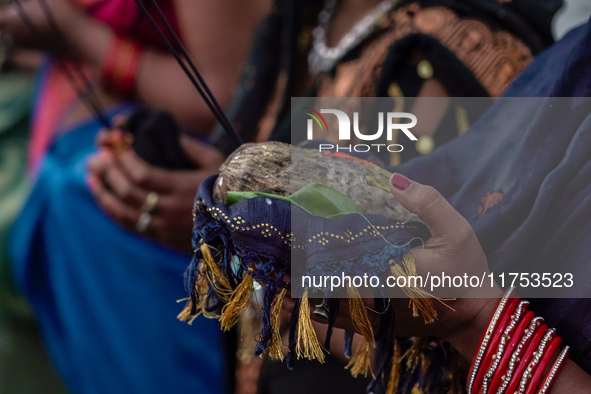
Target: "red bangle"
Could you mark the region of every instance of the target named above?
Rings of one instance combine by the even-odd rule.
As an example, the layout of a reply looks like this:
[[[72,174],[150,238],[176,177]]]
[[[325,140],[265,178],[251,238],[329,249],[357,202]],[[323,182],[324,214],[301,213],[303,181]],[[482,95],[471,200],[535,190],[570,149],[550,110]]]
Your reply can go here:
[[[553,358],[556,351],[562,343],[562,339],[558,336],[555,336],[552,341],[545,351],[539,363],[536,367],[532,378],[527,390],[526,389],[526,394],[534,394],[536,390],[540,384],[545,371],[548,365]]]
[[[141,58],[143,51],[142,47],[130,40],[117,35],[112,42],[102,67],[101,76],[101,82],[106,89],[124,95],[131,95],[135,86],[135,77]]]
[[[562,369],[568,358],[570,351],[570,347],[566,346],[560,354],[547,374],[537,394],[546,394],[551,390],[558,375]]]
[[[477,351],[472,361],[468,375],[466,384],[468,393],[471,393],[485,353],[491,338],[494,333],[500,318],[510,297],[514,291],[514,288],[510,288],[505,293],[503,297],[499,301],[487,328],[483,334]]]
[[[498,324],[486,350],[484,358],[482,360],[482,364],[479,369],[474,382],[473,389],[476,389],[478,393],[483,385],[484,377],[489,367],[493,361],[493,354],[495,354],[498,345],[501,340],[502,335],[509,322],[510,319],[520,300],[519,298],[511,298],[508,304],[503,311]]]
[[[489,366],[484,376],[482,383],[482,393],[487,394],[490,390],[491,382],[497,371],[502,360],[505,355],[509,356],[511,353],[507,351],[508,345],[511,340],[514,331],[529,307],[529,301],[520,301],[513,314],[510,315],[510,320],[506,326],[505,326],[495,351],[491,358]],[[498,374],[500,378],[504,369],[502,369]],[[521,336],[521,334],[515,336],[518,340]]]
[[[521,394],[525,394],[532,382],[533,374],[545,353],[546,348],[553,340],[556,335],[556,331],[552,328],[547,331],[540,343],[537,349],[533,354],[532,358],[522,376],[518,388],[517,392]]]
[[[542,339],[546,333],[548,329],[547,325],[543,324],[536,332],[528,346],[526,350],[525,350],[517,368],[514,373],[509,383],[506,393],[515,393],[520,382],[524,372],[528,366],[529,362]]]
[[[521,358],[523,353],[524,355],[530,342],[534,337],[543,323],[543,318],[539,317],[535,317],[531,322],[521,338],[518,346],[511,356],[508,367],[501,378],[501,386],[498,388],[497,393],[502,394],[506,392],[516,369],[519,369],[520,361],[524,361],[525,367],[530,359]]]
[[[515,350],[526,334],[526,330],[536,315],[531,311],[529,311],[520,322],[513,334],[512,337],[505,350],[493,376],[489,388],[490,392],[496,393],[503,378],[504,378],[510,359],[511,360]]]

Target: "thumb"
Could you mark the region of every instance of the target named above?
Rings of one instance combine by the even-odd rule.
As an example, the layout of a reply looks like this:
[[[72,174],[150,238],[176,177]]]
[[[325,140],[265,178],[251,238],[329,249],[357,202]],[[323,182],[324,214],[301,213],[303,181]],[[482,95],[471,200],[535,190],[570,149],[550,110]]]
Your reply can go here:
[[[464,228],[468,223],[448,202],[435,188],[412,181],[400,174],[394,173],[390,179],[390,188],[391,192],[401,205],[411,212],[417,214],[418,218],[426,224],[431,232],[433,237],[440,237],[451,232]]]

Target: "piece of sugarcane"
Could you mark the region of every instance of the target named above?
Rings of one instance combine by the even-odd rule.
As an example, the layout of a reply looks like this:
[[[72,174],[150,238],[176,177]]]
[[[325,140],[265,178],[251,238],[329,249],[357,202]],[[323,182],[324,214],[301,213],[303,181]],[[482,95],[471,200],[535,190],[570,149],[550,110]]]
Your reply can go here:
[[[233,153],[220,168],[220,174],[215,184],[214,199],[219,202],[226,202],[227,191],[242,192],[252,191],[283,196],[289,196],[311,183],[318,183],[332,188],[347,196],[357,203],[364,213],[375,214],[402,221],[414,221],[418,218],[399,204],[391,195],[388,184],[391,173],[370,162],[346,155],[328,153],[277,142],[245,144]]]

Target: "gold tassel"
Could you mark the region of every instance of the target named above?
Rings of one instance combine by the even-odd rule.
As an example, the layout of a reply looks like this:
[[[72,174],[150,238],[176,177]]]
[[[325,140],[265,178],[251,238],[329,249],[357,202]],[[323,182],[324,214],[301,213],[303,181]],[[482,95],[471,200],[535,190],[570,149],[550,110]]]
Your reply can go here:
[[[200,295],[198,303],[195,307],[196,314],[192,315],[193,304],[190,298],[187,302],[185,307],[176,318],[191,325],[194,320],[199,316],[203,314],[205,317],[218,319],[220,317],[215,313],[205,311],[206,295],[208,292],[210,283],[214,284],[216,280],[223,285],[221,288],[216,290],[222,300],[227,301],[227,297],[228,291],[223,288],[231,289],[231,287],[227,279],[221,272],[217,263],[212,256],[209,245],[202,242],[200,248],[203,257],[199,264],[199,271],[197,280],[194,288],[195,294]]]
[[[355,377],[362,375],[366,377],[371,371],[372,377],[376,378],[371,370],[371,344],[364,339],[360,344],[356,351],[349,362],[345,368],[350,370],[351,375]]]
[[[202,243],[200,247],[203,257],[203,261],[202,263],[203,267],[200,274],[202,277],[207,279],[206,283],[210,283],[215,289],[217,294],[224,303],[228,302],[232,294],[232,288],[229,281],[225,275],[221,270],[219,266],[219,262],[216,262],[212,254],[209,245]],[[205,293],[207,293],[208,287],[204,287]],[[201,291],[204,288],[200,288]]]
[[[191,313],[193,308],[192,309],[193,304],[190,298],[186,303],[185,308],[177,315],[177,319],[190,325],[192,325],[193,321],[198,317],[202,315],[209,318],[214,318],[209,314],[203,313],[203,306],[204,300],[200,300],[200,305],[197,306],[195,315]],[[176,302],[181,302],[186,299],[183,299]]]
[[[191,317],[192,302],[189,300],[186,304],[184,309],[177,315],[177,319],[183,322],[188,321]],[[181,301],[183,300],[179,300],[179,302]]]
[[[370,371],[373,376],[371,369],[371,348],[375,347],[374,331],[369,319],[369,315],[357,288],[352,286],[347,288],[349,307],[352,322],[357,331],[362,335],[364,339],[352,357],[346,368],[350,370],[352,376],[356,377],[361,374],[366,377]]]
[[[353,324],[357,330],[364,338],[367,343],[375,347],[375,342],[373,328],[369,319],[368,313],[357,288],[350,286],[347,290],[348,294],[349,310]]]
[[[253,283],[253,277],[249,275],[245,275],[243,280],[233,293],[228,303],[222,307],[220,321],[222,330],[229,331],[236,323],[241,312],[247,307],[254,290]]]
[[[283,288],[274,301],[272,312],[272,328],[273,332],[272,341],[269,350],[269,355],[271,359],[283,361],[284,359],[282,348],[282,340],[280,330],[280,317],[282,305],[288,289]]]
[[[211,318],[210,314],[204,313],[204,307],[206,300],[204,296],[201,296],[195,309],[197,311],[194,315],[191,313],[193,309],[193,303],[190,297],[189,299],[188,297],[185,308],[181,311],[177,317],[180,321],[187,322],[190,326],[196,318],[202,314],[206,315],[206,317]],[[198,279],[195,284],[195,293],[199,295],[203,295],[207,294],[208,285],[207,284],[207,280],[205,276],[205,268],[204,264],[201,264],[200,271],[198,275]],[[183,301],[182,299],[177,302]]]
[[[401,361],[401,348],[399,342],[395,338],[394,343],[394,348],[392,360],[392,366],[389,379],[387,385],[386,394],[395,394],[398,388],[399,383],[401,375],[400,363]]]
[[[303,295],[301,300],[297,326],[297,332],[296,351],[297,359],[305,358],[311,360],[315,359],[324,364],[325,358],[323,350],[319,342],[315,331],[311,321],[310,310],[307,289]]]
[[[403,258],[401,262],[392,266],[391,268],[391,272],[394,277],[403,277],[407,278],[407,286],[401,288],[402,291],[410,298],[409,305],[411,307],[414,317],[422,316],[426,324],[434,323],[437,317],[437,312],[434,306],[431,294],[417,286],[416,283],[411,286],[409,278],[418,276],[416,269],[414,256],[410,251],[403,256]]]
[[[406,359],[406,364],[407,368],[411,371],[415,371],[419,364],[425,360],[422,357],[423,353],[423,349],[425,348],[427,342],[431,338],[423,338],[416,337],[412,338],[413,342],[407,351],[403,354],[401,359]]]
[[[193,315],[191,314],[192,308],[192,303],[189,299],[186,304],[185,308],[177,315],[177,319],[183,322],[185,322],[189,325],[193,325],[192,324],[196,318],[203,314],[205,317],[212,318],[209,314],[206,314],[202,313],[201,309],[197,308],[197,313]]]

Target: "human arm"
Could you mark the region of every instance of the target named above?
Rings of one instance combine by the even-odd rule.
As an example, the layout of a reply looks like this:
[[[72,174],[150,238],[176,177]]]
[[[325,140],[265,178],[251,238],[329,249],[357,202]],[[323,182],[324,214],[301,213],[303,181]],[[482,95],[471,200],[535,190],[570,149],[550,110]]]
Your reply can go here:
[[[429,226],[433,237],[428,241],[424,251],[416,250],[417,265],[446,268],[452,268],[449,263],[455,261],[452,266],[461,267],[462,272],[469,272],[474,269],[488,271],[488,264],[475,234],[470,225],[435,189],[405,179],[399,175],[394,175],[390,187],[395,198],[408,209],[416,213]],[[439,320],[440,326],[434,325],[430,334],[445,339],[470,362],[479,348],[481,339],[493,315],[500,297],[498,287],[489,294],[480,293],[478,289],[474,292],[469,292],[453,303],[455,311],[445,308],[441,309]],[[552,391],[558,393],[574,390],[574,392],[585,392],[591,383],[591,377],[587,374],[571,360],[567,360],[563,370],[558,376]],[[402,317],[401,325],[395,328],[395,335],[406,334],[400,326],[406,323]]]
[[[175,8],[185,46],[222,107],[228,104],[238,77],[239,69],[248,49],[254,25],[266,10],[267,0],[256,0],[252,2],[231,1],[213,2],[206,4],[189,0],[175,0]],[[215,119],[186,76],[170,54],[151,48],[144,48],[135,77],[135,97],[151,107],[168,110],[182,123],[205,132],[214,125]],[[107,26],[89,16],[69,0],[46,0],[67,43],[91,68],[97,79],[101,74],[101,69],[116,34]],[[18,8],[14,5],[0,11],[0,27],[11,34],[17,44],[31,45],[37,42],[19,15]],[[46,17],[38,1],[21,2],[26,13],[43,34],[49,34],[51,30]]]
[[[432,187],[422,185],[395,174],[390,187],[392,193],[401,204],[414,213],[430,228],[432,236],[423,248],[416,248],[414,252],[418,274],[429,272],[433,273],[445,271],[449,275],[481,272],[488,273],[488,263],[474,232],[468,222]],[[423,319],[412,316],[407,300],[392,300],[391,304],[395,310],[396,322],[392,335],[398,337],[418,336],[423,337],[436,337],[446,340],[468,361],[472,361],[480,346],[480,342],[497,308],[497,304],[502,295],[500,288],[496,286],[485,291],[479,288],[459,291],[457,300],[446,302],[452,309],[436,303],[438,318],[434,324],[424,324]],[[591,381],[591,377],[587,374],[571,360],[567,360],[562,371],[558,376],[552,392],[559,393],[569,390],[576,392],[585,392]],[[350,320],[348,311],[341,309],[336,325],[355,331],[355,326]],[[373,324],[377,327],[380,318],[369,310]],[[322,320],[317,315],[313,314],[313,319]],[[366,304],[371,304],[371,300],[366,300]],[[552,357],[549,366],[554,362]]]

